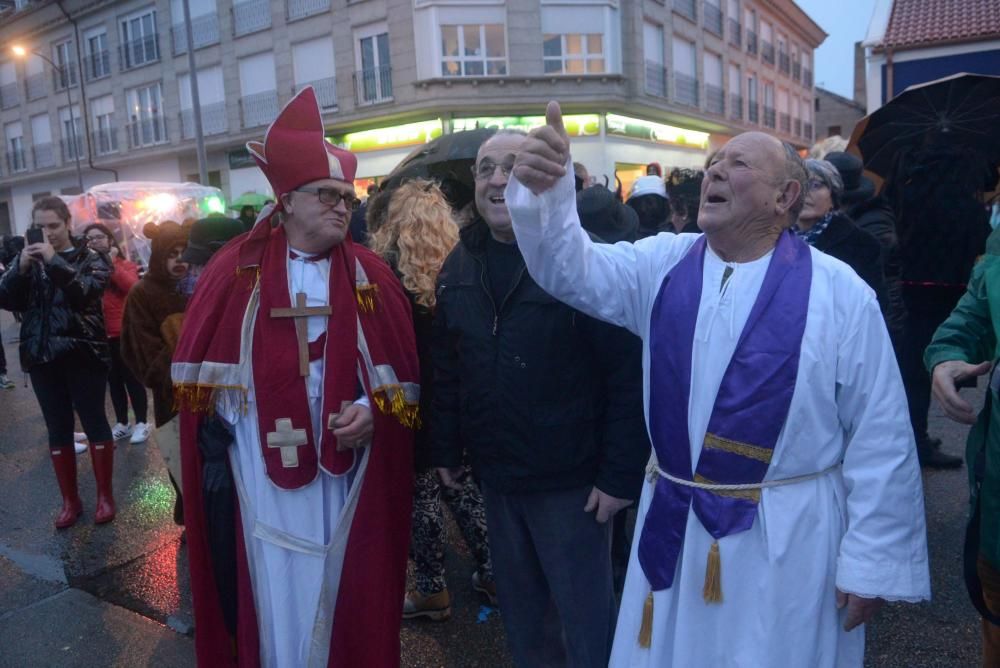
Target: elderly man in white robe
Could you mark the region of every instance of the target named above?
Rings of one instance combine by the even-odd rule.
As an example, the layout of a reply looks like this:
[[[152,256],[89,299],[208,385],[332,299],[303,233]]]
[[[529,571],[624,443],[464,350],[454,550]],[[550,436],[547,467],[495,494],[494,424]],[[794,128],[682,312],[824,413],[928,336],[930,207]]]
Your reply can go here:
[[[887,600],[916,602],[930,597],[921,479],[900,376],[874,293],[847,265],[801,243],[788,230],[800,207],[806,174],[793,149],[762,133],[747,133],[730,140],[714,157],[703,182],[698,222],[705,235],[663,234],[632,244],[596,245],[581,228],[576,213],[569,141],[557,103],[549,103],[547,125],[533,131],[519,155],[506,194],[516,236],[531,275],[547,292],[580,310],[631,330],[642,338],[646,421],[655,450],[640,501],[637,525],[610,665],[636,667],[808,666],[814,668],[863,665],[864,626]]]

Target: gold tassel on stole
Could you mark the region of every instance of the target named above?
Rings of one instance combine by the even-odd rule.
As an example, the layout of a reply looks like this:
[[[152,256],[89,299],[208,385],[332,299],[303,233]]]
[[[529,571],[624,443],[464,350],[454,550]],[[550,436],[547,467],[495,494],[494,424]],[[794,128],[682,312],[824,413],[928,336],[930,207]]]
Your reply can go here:
[[[721,562],[718,541],[714,541],[709,551],[707,560],[705,580],[703,590],[703,597],[706,603],[721,603],[723,599],[721,587]]]
[[[649,648],[651,644],[652,627],[653,619],[653,592],[650,591],[645,601],[644,605],[642,619],[638,639],[638,643],[641,648]]]

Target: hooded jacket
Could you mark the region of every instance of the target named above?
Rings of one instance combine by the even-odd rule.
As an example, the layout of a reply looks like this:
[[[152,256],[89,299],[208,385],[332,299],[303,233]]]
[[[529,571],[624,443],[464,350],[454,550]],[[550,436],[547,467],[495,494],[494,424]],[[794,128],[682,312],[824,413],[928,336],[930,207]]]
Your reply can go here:
[[[19,352],[22,370],[28,371],[39,365],[55,361],[72,352],[83,352],[109,364],[109,355],[102,304],[102,296],[109,277],[109,267],[98,253],[82,245],[57,254],[43,267],[34,266],[26,275],[19,272],[20,252],[0,279],[0,308],[22,313]]]
[[[123,361],[141,382],[153,391],[154,417],[157,428],[175,417],[171,376],[171,361],[176,340],[170,340],[171,316],[175,320],[181,318],[188,299],[178,291],[177,281],[167,271],[167,258],[172,248],[187,244],[187,230],[172,222],[167,222],[145,232],[148,237],[153,233],[149,269],[144,276],[130,291],[126,300],[121,332],[121,353]]]

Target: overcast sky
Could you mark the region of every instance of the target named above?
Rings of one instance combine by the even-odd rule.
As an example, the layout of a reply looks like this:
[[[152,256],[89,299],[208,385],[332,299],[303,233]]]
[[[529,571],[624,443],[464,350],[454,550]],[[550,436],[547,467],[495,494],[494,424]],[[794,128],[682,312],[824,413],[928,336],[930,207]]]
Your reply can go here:
[[[853,44],[865,38],[876,0],[796,0],[797,4],[829,35],[824,42],[815,53],[815,81],[817,85],[849,98],[853,98]]]

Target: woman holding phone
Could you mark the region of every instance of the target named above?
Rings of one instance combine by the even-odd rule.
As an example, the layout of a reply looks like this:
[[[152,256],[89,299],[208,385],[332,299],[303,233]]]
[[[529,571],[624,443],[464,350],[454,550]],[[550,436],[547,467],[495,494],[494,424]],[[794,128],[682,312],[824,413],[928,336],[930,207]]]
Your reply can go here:
[[[60,529],[72,526],[83,512],[77,486],[76,456],[74,449],[74,408],[78,414],[88,439],[97,486],[97,506],[94,522],[100,525],[115,518],[112,478],[114,443],[105,412],[104,399],[108,373],[109,357],[102,307],[102,295],[108,280],[109,268],[101,255],[83,245],[74,246],[70,233],[70,212],[59,197],[45,197],[34,203],[31,225],[26,235],[27,244],[0,279],[0,308],[22,312],[19,350],[22,369],[29,374],[48,432],[50,454],[63,502],[54,524]]]

